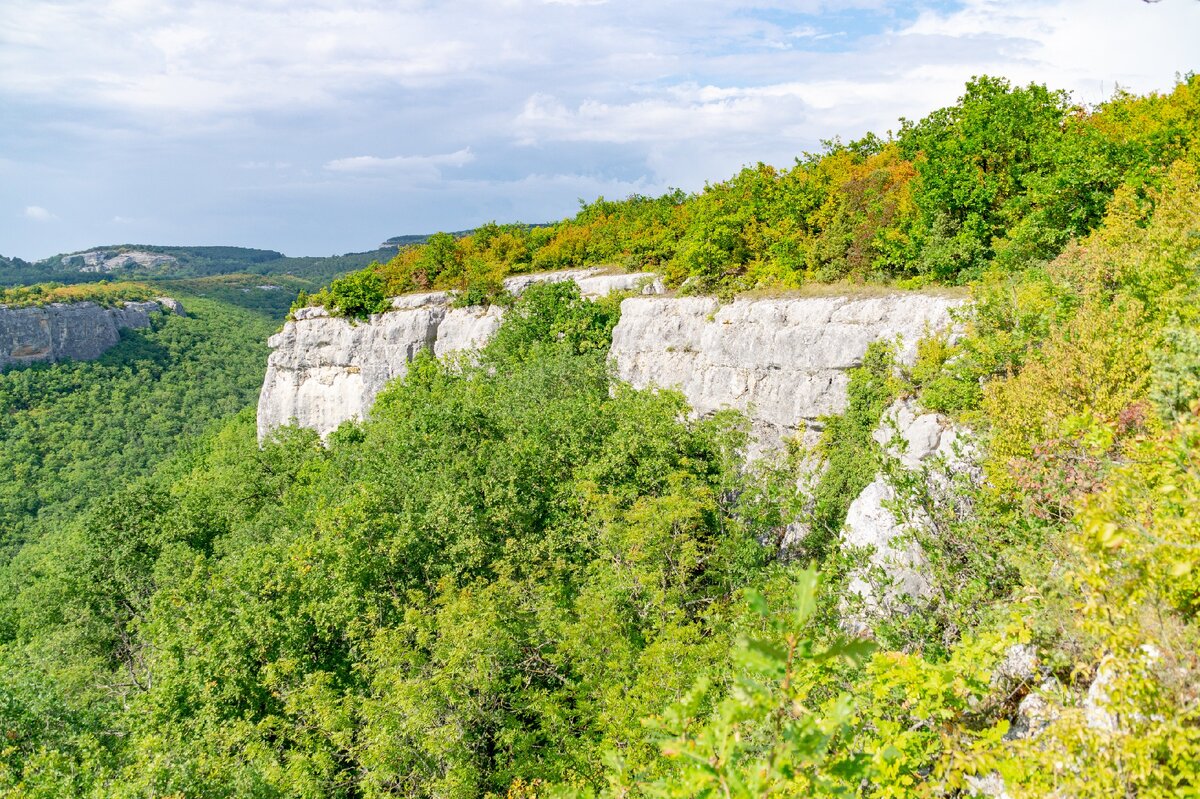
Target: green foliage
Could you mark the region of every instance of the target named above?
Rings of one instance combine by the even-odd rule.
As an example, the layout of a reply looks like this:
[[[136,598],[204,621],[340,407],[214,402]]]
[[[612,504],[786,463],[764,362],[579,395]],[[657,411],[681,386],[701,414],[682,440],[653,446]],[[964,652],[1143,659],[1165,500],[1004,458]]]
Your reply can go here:
[[[1158,410],[1169,421],[1188,414],[1192,406],[1200,400],[1200,331],[1192,326],[1184,326],[1177,321],[1163,331],[1163,345],[1152,353],[1152,377],[1150,397]]]
[[[861,664],[874,648],[870,642],[837,636],[823,644],[809,634],[817,604],[817,572],[808,569],[796,575],[794,601],[787,616],[770,616],[764,598],[752,592],[751,606],[766,618],[768,637],[739,640],[732,654],[737,676],[726,696],[710,714],[705,698],[712,688],[710,680],[701,679],[683,699],[649,724],[665,739],[661,748],[668,761],[668,775],[631,786],[623,763],[615,775],[607,796],[645,795],[686,799],[706,797],[734,797],[742,799],[771,796],[856,796],[860,782],[871,773],[869,752],[849,752],[840,746],[852,734],[857,719],[854,698],[845,692],[824,699],[824,685],[836,672],[840,661]]]
[[[178,446],[180,438],[198,434],[248,404],[257,394],[266,353],[264,342],[274,327],[269,319],[205,299],[182,295],[189,316],[162,315],[153,319],[151,329],[123,331],[121,342],[95,361],[42,364],[6,370],[0,377],[0,471],[7,477],[0,485],[0,527],[5,551],[56,526],[125,481],[144,474]]]
[[[610,346],[612,331],[618,320],[620,298],[612,297],[593,302],[582,298],[578,285],[573,280],[550,283],[535,283],[528,286],[507,314],[505,322],[485,349],[484,358],[495,361],[523,360],[545,345],[561,346],[576,354],[605,354]]]
[[[823,558],[835,547],[851,503],[874,478],[881,465],[879,446],[871,437],[886,409],[899,392],[901,384],[895,373],[894,349],[886,342],[873,342],[868,348],[861,366],[851,371],[847,392],[847,409],[843,414],[824,418],[819,453],[824,459],[825,467],[813,491],[812,506],[807,521],[809,532],[802,544],[808,557]]]
[[[992,252],[993,241],[1018,221],[1032,203],[1031,184],[1039,177],[1049,175],[1057,168],[1068,109],[1065,93],[1051,92],[1039,85],[1013,89],[1002,79],[984,77],[971,80],[957,105],[934,112],[917,124],[905,123],[898,140],[903,153],[914,161],[918,177],[913,199],[921,214],[916,221],[920,254],[916,269],[946,280],[983,265]],[[1065,237],[1076,231],[1057,227],[1055,232]]]
[[[287,275],[274,275],[268,278],[258,275],[238,273],[194,278],[155,280],[153,284],[167,294],[178,292],[214,299],[223,303],[265,315],[277,320],[283,320],[293,306],[306,307],[308,303],[306,291],[316,287],[312,281]],[[305,295],[302,301],[299,295]]]
[[[333,281],[328,291],[328,300],[331,312],[339,316],[346,316],[356,319],[365,319],[372,314],[381,312],[389,308],[390,304],[383,291],[383,282],[379,275],[367,269]]]
[[[0,792],[20,796],[374,797],[723,796],[965,796],[988,789],[1014,797],[1194,795],[1198,784],[1200,432],[1197,417],[1197,79],[1188,76],[1169,96],[1125,97],[1084,112],[1045,88],[977,78],[957,105],[904,128],[898,141],[832,142],[786,171],[759,165],[698,194],[584,203],[575,219],[544,227],[488,224],[466,235],[440,234],[311,298],[354,316],[380,310],[391,292],[446,288],[462,303],[504,301],[502,278],[515,272],[594,264],[659,269],[673,286],[725,295],[750,287],[787,288],[818,280],[970,283],[963,334],[921,340],[915,365],[904,371],[881,342],[850,375],[846,413],[823,420],[820,477],[806,505],[789,460],[745,465],[746,420],[730,412],[695,421],[679,394],[615,385],[606,358],[620,298],[587,303],[573,283],[531,285],[476,362],[420,356],[377,400],[370,420],[345,424],[322,444],[314,432],[285,428],[259,448],[249,410],[204,436],[196,433],[244,405],[258,385],[268,320],[218,302],[186,298],[194,317],[161,319],[96,362],[14,370],[0,377],[0,523],[24,544],[0,569]],[[896,491],[894,512],[911,523],[929,590],[899,613],[870,619],[875,646],[845,639],[843,615],[857,611],[835,546],[850,502],[881,472]],[[959,459],[904,469],[873,440],[885,408],[905,393],[971,424],[988,479]],[[818,593],[816,572],[777,562],[772,547],[799,506],[810,531],[796,555],[821,561],[834,589]],[[1015,643],[1037,661],[1026,674],[1005,669]],[[230,293],[248,285],[232,279],[203,285]]]
[[[22,749],[56,759],[86,793],[129,795],[182,793],[189,796],[336,795],[480,796],[521,778],[599,784],[599,753],[619,745],[635,767],[659,760],[653,734],[637,723],[671,696],[683,696],[697,674],[720,661],[730,643],[729,608],[739,589],[757,576],[768,554],[755,541],[772,521],[739,500],[741,430],[726,418],[688,424],[678,394],[612,390],[604,355],[616,305],[591,309],[565,284],[526,294],[480,367],[418,359],[406,379],[380,395],[371,421],[336,432],[322,450],[311,433],[289,432],[259,451],[249,415],[66,527],[25,548],[3,576],[8,598],[0,605],[0,649],[46,664],[68,707],[91,710],[63,739],[37,735]],[[30,786],[51,785],[28,756],[12,754],[5,774]]]
[[[0,306],[15,308],[43,306],[52,303],[91,302],[104,306],[114,307],[125,301],[144,301],[155,297],[155,290],[141,283],[103,281],[105,282],[69,285],[58,283],[46,283],[9,288],[0,290]]]

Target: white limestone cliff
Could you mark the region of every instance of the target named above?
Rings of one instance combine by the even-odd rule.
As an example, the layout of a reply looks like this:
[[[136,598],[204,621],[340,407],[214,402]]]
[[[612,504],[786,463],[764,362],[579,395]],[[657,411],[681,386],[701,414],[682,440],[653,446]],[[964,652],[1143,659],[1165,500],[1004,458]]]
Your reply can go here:
[[[636,387],[678,388],[700,416],[727,406],[749,412],[758,442],[756,452],[779,445],[781,438],[816,423],[820,416],[844,410],[848,370],[858,365],[872,340],[899,340],[899,359],[911,362],[919,336],[951,324],[950,311],[962,301],[936,295],[900,293],[864,298],[835,297],[744,300],[722,305],[712,298],[633,297],[624,301],[610,354],[618,376]],[[301,309],[269,343],[272,350],[257,412],[260,439],[279,426],[295,423],[326,435],[349,418],[364,418],[385,383],[406,373],[408,363],[424,348],[439,356],[480,346],[495,332],[503,315],[500,308],[451,308],[445,291],[394,297],[391,310],[359,323],[331,316],[322,308]],[[515,294],[534,281],[575,280],[585,296],[603,296],[615,290],[660,294],[663,286],[652,274],[599,274],[593,269],[509,277],[505,287]]]
[[[350,418],[365,418],[379,392],[391,380],[407,374],[408,365],[421,350],[432,350],[436,356],[478,348],[492,336],[502,320],[502,307],[451,308],[447,292],[428,292],[392,298],[392,309],[361,322],[330,316],[324,307],[302,309],[268,342],[272,349],[258,407],[258,432],[260,441],[274,429],[290,423],[317,430],[323,437]],[[593,268],[517,276],[505,279],[505,289],[517,295],[533,282],[576,281],[585,297],[601,297],[613,291],[662,292],[662,284],[653,274],[603,274]]]
[[[94,360],[120,341],[120,329],[149,327],[151,313],[166,312],[184,315],[182,304],[169,297],[145,302],[126,302],[115,308],[106,308],[92,302],[56,303],[34,307],[12,308],[0,306],[0,371],[10,366],[31,363],[65,360]]]
[[[951,326],[950,312],[963,301],[930,294],[899,293],[867,298],[834,297],[740,300],[723,305],[713,298],[642,297],[625,300],[610,352],[619,378],[639,388],[654,386],[679,389],[699,416],[725,407],[748,412],[757,442],[751,455],[777,447],[783,438],[817,426],[819,417],[844,411],[849,370],[859,365],[871,341],[899,339],[898,359],[909,364],[915,357],[915,343],[926,332]]]

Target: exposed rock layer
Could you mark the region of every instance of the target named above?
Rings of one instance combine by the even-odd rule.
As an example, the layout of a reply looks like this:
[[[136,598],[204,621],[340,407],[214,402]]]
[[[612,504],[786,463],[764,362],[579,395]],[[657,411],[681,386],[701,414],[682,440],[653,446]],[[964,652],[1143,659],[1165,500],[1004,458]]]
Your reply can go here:
[[[91,302],[56,303],[38,307],[18,308],[0,307],[0,371],[12,365],[68,359],[89,360],[97,358],[120,340],[120,329],[143,328],[150,326],[150,314],[162,311],[183,315],[182,305],[169,297],[145,302],[127,302],[116,308],[105,308]]]
[[[962,301],[926,294],[897,294],[865,298],[836,297],[742,300],[722,305],[714,298],[632,298],[623,303],[620,323],[615,330],[611,355],[620,378],[639,388],[653,385],[681,390],[697,414],[704,415],[725,407],[748,411],[760,449],[776,448],[783,437],[796,434],[801,427],[814,428],[820,416],[842,412],[847,401],[848,370],[859,365],[871,341],[900,339],[897,356],[906,364],[914,359],[916,342],[926,330],[950,326],[950,310]]]
[[[427,348],[439,356],[479,347],[493,335],[503,317],[501,307],[452,308],[447,292],[430,292],[393,297],[392,310],[360,322],[330,316],[326,309],[317,307],[298,310],[280,333],[268,340],[272,349],[258,407],[258,431],[260,439],[279,426],[291,423],[317,430],[323,437],[349,418],[364,418],[378,394],[390,380],[403,376],[415,355]],[[604,296],[613,291],[662,291],[662,284],[651,274],[598,274],[596,270],[570,270],[508,278],[504,286],[516,295],[533,282],[575,281],[585,296]]]
[[[845,407],[847,370],[859,364],[870,341],[901,337],[900,358],[911,361],[917,340],[926,329],[950,325],[949,311],[960,301],[924,294],[896,294],[869,298],[842,297],[738,301],[723,306],[711,298],[634,297],[623,302],[621,320],[614,333],[612,360],[620,377],[638,387],[656,386],[680,389],[699,415],[727,407],[749,411],[763,448],[778,445],[781,437]],[[406,373],[408,364],[422,348],[440,355],[480,346],[493,334],[503,316],[500,308],[450,308],[444,292],[395,297],[392,310],[360,323],[330,316],[323,307],[303,309],[269,342],[272,348],[258,410],[259,436],[290,422],[327,434],[348,418],[364,418],[385,383]],[[586,269],[510,278],[505,285],[516,294],[534,280],[576,280],[585,295],[600,296],[615,290],[639,290],[648,295],[662,292],[661,284],[648,275],[602,275]]]
[[[843,546],[866,550],[866,560],[849,573],[848,591],[861,599],[860,609],[846,616],[846,626],[857,633],[868,631],[871,620],[908,612],[912,601],[930,597],[933,587],[928,576],[928,562],[918,537],[933,533],[932,518],[909,496],[902,496],[882,472],[850,504],[841,537]],[[913,400],[898,400],[886,411],[872,437],[903,470],[921,476],[927,500],[940,508],[970,511],[959,505],[948,476],[953,473],[978,481],[977,456],[966,429],[956,427],[949,418],[937,413],[922,413]]]

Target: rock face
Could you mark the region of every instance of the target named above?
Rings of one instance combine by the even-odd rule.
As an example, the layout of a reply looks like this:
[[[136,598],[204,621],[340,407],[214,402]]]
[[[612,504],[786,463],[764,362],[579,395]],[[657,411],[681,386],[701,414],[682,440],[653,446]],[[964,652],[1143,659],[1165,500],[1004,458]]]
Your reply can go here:
[[[392,310],[360,322],[330,316],[324,308],[307,308],[297,311],[281,332],[270,339],[271,353],[258,406],[258,433],[261,441],[273,429],[291,423],[317,430],[323,437],[349,418],[364,418],[379,392],[391,380],[405,375],[410,362],[426,348],[439,356],[480,347],[496,332],[504,311],[498,307],[450,308],[450,296],[442,291],[393,297]],[[576,281],[584,296],[599,297],[617,291],[661,292],[662,284],[651,274],[600,274],[595,270],[572,270],[507,278],[505,289],[516,295],[533,282]]]
[[[89,360],[97,358],[120,340],[120,329],[143,328],[150,326],[150,313],[169,312],[183,315],[182,305],[168,297],[146,302],[127,302],[116,308],[105,308],[91,302],[57,303],[39,307],[19,308],[0,307],[0,371],[12,365],[68,359]]]
[[[934,295],[899,294],[859,299],[842,297],[740,301],[722,306],[712,298],[635,297],[624,301],[611,355],[619,377],[638,387],[656,386],[680,389],[699,415],[727,407],[750,411],[760,450],[778,446],[782,437],[844,408],[848,370],[858,365],[871,341],[901,337],[900,358],[909,362],[915,355],[915,342],[925,331],[950,325],[950,310],[962,302]],[[393,298],[393,310],[360,323],[332,317],[322,308],[304,308],[269,342],[272,350],[258,408],[259,438],[275,428],[293,422],[326,435],[347,419],[364,417],[385,383],[406,373],[408,364],[422,348],[440,355],[478,347],[494,333],[502,318],[501,308],[450,308],[446,292],[433,292]],[[509,277],[505,287],[515,295],[533,282],[575,280],[585,296],[602,296],[616,290],[660,294],[663,284],[651,274],[599,274],[593,269]]]
[[[879,474],[850,505],[842,535],[842,545],[867,550],[866,562],[849,574],[848,590],[861,599],[861,611],[847,617],[850,628],[865,633],[873,619],[905,612],[913,600],[927,597],[931,591],[926,557],[915,535],[932,529],[931,519],[920,509],[899,513],[897,492],[883,474]],[[936,460],[955,472],[974,476],[973,452],[962,431],[953,426],[948,418],[936,413],[921,413],[914,402],[901,400],[894,403],[885,413],[873,435],[874,440],[907,471],[917,471]],[[930,500],[937,504],[953,501],[944,472],[930,469],[923,474]]]
[[[865,618],[884,616],[903,611],[912,598],[925,596],[930,588],[925,568],[927,561],[919,543],[911,538],[915,528],[922,525],[923,519],[898,519],[893,508],[896,501],[896,492],[883,476],[877,476],[853,502],[848,510],[842,538],[843,547],[865,548],[869,551],[866,568],[857,568],[849,577],[848,590],[862,598]],[[884,583],[875,579],[878,574],[885,577]]]
[[[901,361],[912,362],[917,341],[924,332],[951,325],[950,311],[962,301],[925,294],[898,294],[867,298],[827,297],[816,298],[741,300],[723,306],[714,298],[634,298],[624,301],[610,354],[620,378],[638,388],[654,386],[679,389],[700,416],[727,407],[749,412],[760,451],[777,447],[783,437],[794,435],[803,427],[813,429],[821,416],[845,410],[848,370],[859,365],[871,341],[901,338],[898,354]]]
[[[149,268],[165,265],[177,264],[177,259],[173,256],[161,253],[154,253],[136,250],[92,250],[86,252],[65,256],[61,259],[62,265],[76,268],[81,272],[110,272],[123,267],[134,266]]]

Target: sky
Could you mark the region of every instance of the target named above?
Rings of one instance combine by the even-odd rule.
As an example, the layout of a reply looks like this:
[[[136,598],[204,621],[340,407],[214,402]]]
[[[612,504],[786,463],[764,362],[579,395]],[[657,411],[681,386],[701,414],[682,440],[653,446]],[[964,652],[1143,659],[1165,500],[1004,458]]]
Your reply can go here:
[[[277,249],[289,255],[326,255],[368,250],[393,235],[469,228],[490,220],[540,222],[571,216],[581,200],[699,189],[760,161],[786,167],[826,139],[897,129],[900,116],[916,119],[956,100],[972,75],[987,74],[1069,90],[1079,103],[1098,103],[1119,87],[1133,92],[1170,91],[1178,75],[1200,69],[1200,3],[1195,0],[957,0],[893,3],[874,0],[659,0],[354,0],[4,0],[0,5],[0,253],[29,260],[106,244],[224,244]]]

